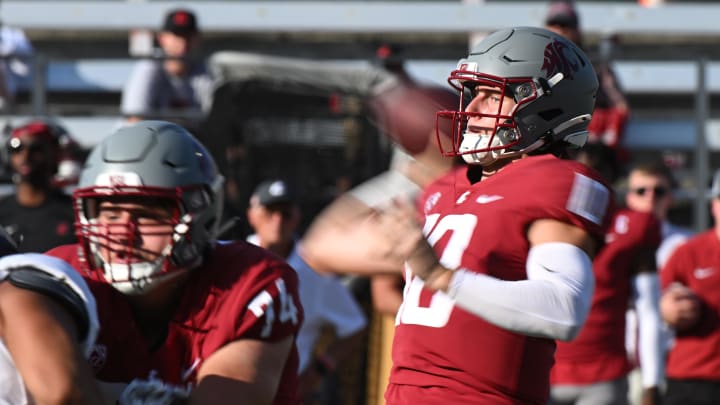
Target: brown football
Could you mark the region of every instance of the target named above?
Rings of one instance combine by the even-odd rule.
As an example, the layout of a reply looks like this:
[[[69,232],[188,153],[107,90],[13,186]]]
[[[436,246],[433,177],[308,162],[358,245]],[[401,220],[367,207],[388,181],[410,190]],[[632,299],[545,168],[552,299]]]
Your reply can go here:
[[[442,87],[438,85],[414,84],[403,84],[387,90],[373,97],[370,101],[370,108],[376,122],[384,132],[411,154],[419,153],[425,150],[429,141],[435,142],[435,112],[442,110],[457,110],[459,106],[458,95],[448,87]]]

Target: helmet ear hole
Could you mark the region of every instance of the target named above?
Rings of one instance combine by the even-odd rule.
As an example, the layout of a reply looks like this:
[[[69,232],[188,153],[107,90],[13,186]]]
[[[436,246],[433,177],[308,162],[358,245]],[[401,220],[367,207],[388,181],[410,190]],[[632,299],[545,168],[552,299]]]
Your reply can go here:
[[[556,109],[550,109],[539,112],[538,114],[541,118],[547,122],[549,122],[562,115],[562,110],[560,109],[554,108]]]

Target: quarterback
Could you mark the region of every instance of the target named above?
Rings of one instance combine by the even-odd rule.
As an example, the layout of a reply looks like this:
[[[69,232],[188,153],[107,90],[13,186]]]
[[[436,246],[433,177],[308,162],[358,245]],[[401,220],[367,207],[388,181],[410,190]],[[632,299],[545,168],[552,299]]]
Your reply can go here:
[[[497,31],[481,41],[450,75],[449,82],[463,94],[465,102],[458,111],[438,112],[438,119],[452,121],[454,146],[444,153],[461,157],[468,163],[427,187],[418,203],[425,223],[421,230],[407,206],[378,214],[388,239],[402,235],[406,256],[406,281],[404,301],[397,315],[392,370],[386,396],[389,404],[413,403],[546,404],[556,340],[571,340],[579,333],[590,307],[594,284],[591,260],[601,240],[611,193],[597,172],[565,158],[584,145],[598,84],[596,75],[586,55],[567,39],[544,29],[521,27]]]

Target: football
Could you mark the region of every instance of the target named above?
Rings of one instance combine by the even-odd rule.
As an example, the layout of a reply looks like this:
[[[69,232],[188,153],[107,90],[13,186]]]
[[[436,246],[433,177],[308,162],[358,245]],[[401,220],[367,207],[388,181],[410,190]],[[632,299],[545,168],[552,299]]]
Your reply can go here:
[[[435,112],[442,110],[457,110],[459,103],[458,95],[448,87],[442,87],[438,85],[404,84],[392,88],[374,96],[370,101],[370,108],[373,118],[382,131],[411,154],[421,153],[425,150],[429,142],[435,142]]]

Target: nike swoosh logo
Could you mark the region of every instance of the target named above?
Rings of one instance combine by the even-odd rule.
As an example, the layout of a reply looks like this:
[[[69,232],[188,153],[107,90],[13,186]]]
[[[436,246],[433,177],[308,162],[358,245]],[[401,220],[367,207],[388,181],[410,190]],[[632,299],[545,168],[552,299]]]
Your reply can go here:
[[[553,273],[557,273],[557,271],[551,269],[543,265],[541,265],[542,268],[548,272]]]
[[[711,276],[715,273],[715,269],[712,267],[708,267],[710,268],[699,268],[694,270],[694,275],[696,279],[703,279],[707,278]]]
[[[481,204],[485,204],[500,200],[504,198],[504,197],[497,195],[481,195],[477,197],[476,202]]]

